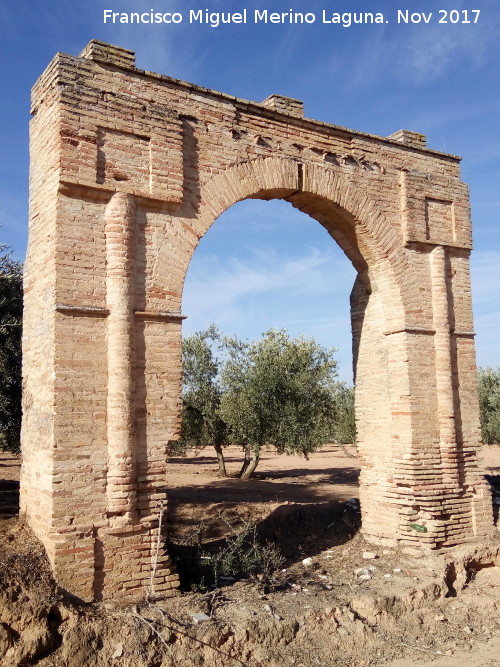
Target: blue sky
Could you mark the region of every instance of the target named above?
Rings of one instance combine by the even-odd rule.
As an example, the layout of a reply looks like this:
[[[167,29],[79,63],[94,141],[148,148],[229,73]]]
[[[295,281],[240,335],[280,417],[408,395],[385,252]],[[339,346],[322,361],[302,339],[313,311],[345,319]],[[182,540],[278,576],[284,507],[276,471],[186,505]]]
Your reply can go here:
[[[475,249],[472,256],[473,288],[479,364],[500,366],[500,347],[496,341],[500,330],[500,226],[498,220],[500,205],[500,5],[497,0],[413,0],[263,1],[120,0],[75,2],[71,0],[0,0],[2,101],[0,108],[0,240],[11,245],[17,258],[24,259],[27,234],[29,90],[57,50],[77,55],[92,37],[136,50],[137,66],[260,102],[273,92],[303,100],[307,117],[385,136],[403,127],[426,134],[429,147],[463,156],[462,177],[470,185]],[[324,344],[338,348],[341,376],[351,378],[348,296],[354,278],[351,266],[319,225],[282,202],[247,202],[234,206],[219,219],[200,243],[188,274],[182,310],[189,316],[184,329],[188,333],[215,321],[224,331],[252,339],[271,326],[284,326],[294,334],[313,335]],[[313,12],[318,20],[310,25],[270,24],[225,25],[218,28],[186,22],[189,10],[238,11],[245,7],[251,16],[254,10]],[[122,12],[151,10],[182,13],[186,20],[176,25],[103,24],[104,9]],[[388,23],[345,27],[320,22],[323,8],[328,12],[382,12]],[[430,23],[397,24],[397,9],[431,13]],[[481,10],[477,23],[449,23],[449,18],[474,21],[474,9]]]

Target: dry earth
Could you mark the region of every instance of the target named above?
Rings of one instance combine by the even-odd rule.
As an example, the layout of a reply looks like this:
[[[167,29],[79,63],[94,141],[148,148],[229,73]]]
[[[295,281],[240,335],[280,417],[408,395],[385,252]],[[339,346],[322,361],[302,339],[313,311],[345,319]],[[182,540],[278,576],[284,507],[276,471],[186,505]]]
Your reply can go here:
[[[215,460],[208,449],[184,459],[171,459],[169,470],[170,506],[170,550],[182,558],[181,573],[185,581],[196,567],[191,559],[201,543],[209,553],[250,520],[257,523],[260,536],[280,545],[285,561],[270,581],[261,578],[240,580],[207,592],[174,592],[163,599],[125,606],[112,603],[87,605],[73,602],[55,587],[42,548],[17,518],[19,461],[15,456],[0,453],[0,664],[9,667],[36,665],[43,667],[196,667],[232,667],[238,665],[281,667],[378,666],[406,667],[431,663],[436,667],[500,667],[500,540],[427,556],[406,550],[375,548],[366,543],[357,530],[354,512],[346,512],[346,501],[357,495],[358,464],[351,447],[347,453],[332,445],[311,456],[310,460],[265,453],[254,480],[217,479]],[[500,476],[500,448],[485,449],[486,473]],[[228,450],[229,471],[234,474],[241,460],[238,449]],[[203,612],[209,619],[197,623],[192,616]],[[377,558],[363,558],[364,552],[372,552]]]

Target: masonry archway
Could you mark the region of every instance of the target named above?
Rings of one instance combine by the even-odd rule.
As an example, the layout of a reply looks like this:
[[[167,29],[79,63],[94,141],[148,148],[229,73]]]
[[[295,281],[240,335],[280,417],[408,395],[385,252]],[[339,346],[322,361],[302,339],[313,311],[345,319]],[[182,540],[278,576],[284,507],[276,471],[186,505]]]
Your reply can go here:
[[[394,461],[400,454],[392,436],[393,429],[399,434],[400,424],[393,424],[394,416],[400,409],[400,392],[409,393],[408,365],[403,362],[398,373],[391,376],[388,369],[396,367],[398,357],[405,359],[407,341],[402,340],[402,347],[389,344],[388,330],[404,328],[405,311],[395,271],[404,275],[407,270],[405,257],[395,251],[389,258],[379,247],[379,238],[389,239],[394,249],[399,247],[399,241],[383,215],[366,195],[360,196],[347,180],[330,168],[315,164],[313,168],[291,159],[264,158],[244,162],[233,166],[209,180],[201,191],[200,210],[204,212],[198,228],[201,238],[222,213],[238,201],[252,198],[265,200],[278,198],[288,202],[322,224],[359,273],[351,294],[351,313],[353,340],[354,370],[356,381],[356,416],[358,435],[358,449],[361,460],[360,493],[365,535],[375,541],[398,532],[401,523],[407,525],[408,519],[392,511],[390,524],[383,510],[383,496],[387,494],[387,503],[392,506],[394,493]],[[412,302],[414,283],[410,283],[405,297]],[[398,385],[391,381],[398,376]]]
[[[182,301],[184,276],[198,241],[223,211],[244,198],[284,199],[325,226],[359,273],[351,297],[356,385],[356,410],[362,470],[360,492],[365,536],[373,542],[437,548],[466,542],[491,530],[491,507],[478,468],[479,427],[469,274],[470,228],[467,187],[460,180],[458,157],[426,149],[424,136],[403,130],[385,139],[303,118],[302,103],[275,95],[257,104],[136,69],[133,52],[93,41],[78,58],[58,53],[33,89],[30,234],[25,280],[23,461],[20,509],[46,548],[56,577],[63,587],[85,600],[141,594],[148,585],[153,561],[158,565],[151,586],[157,593],[178,585],[167,554],[156,554],[157,533],[165,524],[167,443],[179,435]]]

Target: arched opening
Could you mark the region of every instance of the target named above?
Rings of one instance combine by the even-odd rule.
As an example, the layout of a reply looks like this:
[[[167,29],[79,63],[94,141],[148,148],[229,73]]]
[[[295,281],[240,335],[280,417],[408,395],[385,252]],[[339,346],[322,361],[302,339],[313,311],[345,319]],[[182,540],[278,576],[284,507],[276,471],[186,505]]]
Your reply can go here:
[[[302,335],[315,337],[324,347],[336,347],[339,377],[346,382],[352,383],[352,347],[350,324],[349,296],[357,273],[336,244],[332,243],[325,229],[283,200],[266,201],[247,199],[232,206],[220,216],[201,240],[193,255],[184,283],[182,311],[187,318],[183,323],[183,337],[204,329],[214,322],[225,332],[249,340],[257,338],[267,329],[284,327],[293,336]]]
[[[280,272],[282,288],[293,277],[295,284],[287,284],[288,292],[298,289],[304,297],[294,300],[302,321],[292,323],[292,335],[318,336],[310,322],[320,312],[331,329],[322,333],[320,343],[336,348],[338,327],[332,324],[339,311],[343,332],[341,349],[342,379],[349,381],[352,376],[353,353],[358,372],[357,407],[361,437],[370,443],[384,437],[389,440],[390,419],[384,308],[374,251],[353,214],[338,204],[319,195],[295,191],[283,197],[274,189],[258,193],[226,208],[208,229],[198,248],[208,247],[207,255],[195,251],[184,285],[182,312],[189,317],[194,314],[194,323],[186,327],[187,334],[206,328],[211,322],[220,323],[209,307],[211,293],[215,292],[216,311],[222,314],[222,324],[245,338],[254,338],[270,327],[291,327],[278,307],[271,322],[262,321],[263,294],[269,284],[275,286]],[[294,505],[303,517],[305,503],[315,507],[316,517],[312,523],[320,534],[327,534],[325,545],[309,534],[306,539],[315,540],[315,548],[325,547],[328,541],[346,540],[356,532],[358,516],[350,517],[351,524],[341,523],[339,532],[324,530],[332,523],[330,514],[334,505],[341,514],[346,512],[345,501],[358,496],[357,479],[359,459],[348,459],[354,451],[331,446],[317,457],[317,466],[305,461],[295,462],[294,477],[309,476],[304,484],[295,486],[295,495],[285,470],[273,471],[272,464],[260,469],[258,487],[235,480],[216,481],[210,492],[202,488],[200,472],[209,465],[215,475],[216,465],[213,452],[199,451],[186,467],[196,473],[185,480],[188,490],[179,492],[170,485],[170,513],[177,524],[183,522],[181,504],[187,502],[191,507],[191,529],[200,538],[200,523],[210,539],[220,538],[220,525],[207,526],[206,513],[198,505],[205,503],[210,509],[224,512],[218,519],[228,526],[232,511],[236,519],[262,516],[255,508],[257,501],[272,502],[262,491],[265,484],[276,500],[270,512],[276,518],[262,517],[262,524],[276,526],[283,520],[283,507],[275,507],[278,501]],[[255,212],[266,212],[266,206],[271,212],[280,211],[282,215],[272,229],[266,228],[267,236],[273,239],[271,256],[269,249],[258,245],[258,237],[249,229],[248,216],[254,214],[253,225],[266,224]],[[258,292],[255,301],[250,298],[252,326],[248,328],[240,321],[246,317],[241,308],[230,318],[224,309],[233,304],[240,280],[234,271],[239,271],[245,290]],[[387,471],[392,465],[390,453],[377,462],[369,443],[364,449],[362,440],[360,453],[368,480],[368,513],[370,513],[370,482],[383,466]],[[306,286],[307,272],[302,275],[286,264],[283,245],[292,248],[292,226],[297,234],[294,245],[302,251],[294,259],[300,258],[306,269],[314,268],[315,282]],[[220,267],[217,244],[233,248],[229,265]],[[317,296],[322,291],[320,304],[305,303],[308,289]],[[328,282],[338,281],[339,267],[344,285],[342,290],[332,289]],[[244,503],[253,503],[253,511],[241,514]],[[292,545],[305,553],[306,544],[298,544],[294,537]],[[196,306],[203,303],[203,315],[196,317]],[[276,265],[273,271],[265,269],[271,258]],[[293,519],[289,506],[286,520],[291,526]],[[281,543],[287,548],[285,533],[281,532]],[[307,243],[317,253],[307,254]],[[180,540],[192,540],[185,531]],[[371,274],[364,253],[372,263]],[[275,200],[287,201],[257,202],[253,200]],[[170,551],[175,554],[176,546],[171,543]],[[343,310],[337,304],[343,298]],[[181,549],[181,561],[187,554]],[[321,526],[322,517],[327,523]]]

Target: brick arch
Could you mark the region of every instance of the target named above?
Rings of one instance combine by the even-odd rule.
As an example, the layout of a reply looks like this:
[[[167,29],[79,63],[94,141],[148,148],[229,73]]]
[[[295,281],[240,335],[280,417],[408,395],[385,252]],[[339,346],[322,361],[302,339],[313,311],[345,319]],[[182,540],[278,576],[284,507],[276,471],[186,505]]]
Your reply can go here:
[[[292,159],[276,157],[267,157],[234,164],[206,181],[201,189],[199,206],[201,213],[196,225],[196,231],[200,238],[204,235],[221,214],[237,202],[247,199],[283,199],[322,224],[344,252],[366,285],[370,289],[368,272],[370,268],[374,278],[381,273],[385,276],[384,289],[390,289],[392,305],[388,317],[393,326],[405,326],[405,301],[411,304],[415,299],[414,291],[415,283],[408,279],[409,272],[405,256],[401,246],[400,234],[391,226],[380,209],[364,194],[357,191],[345,177],[333,168],[314,163],[302,163]]]
[[[202,186],[200,196],[200,208],[202,212],[196,229],[201,237],[219,216],[234,203],[248,198],[265,199],[284,199],[313,217],[320,217],[322,225],[327,223],[325,219],[327,212],[345,229],[346,224],[358,227],[364,254],[376,261],[387,258],[388,250],[400,250],[401,240],[398,234],[388,223],[383,214],[367,196],[358,192],[346,178],[332,168],[312,163],[302,163],[292,159],[276,157],[266,157],[234,164],[211,178]],[[349,247],[348,242],[359,244],[360,239],[355,240],[352,232],[343,247],[350,260],[361,269],[363,258],[356,254],[354,247]],[[321,206],[315,206],[312,198],[307,195],[313,195],[332,204],[330,211],[321,212]],[[329,233],[335,234],[334,229],[328,228]],[[343,238],[339,234],[340,244]]]
[[[149,585],[152,561],[158,565],[152,587],[160,593],[179,584],[166,555],[156,552],[168,485],[167,443],[178,436],[181,399],[182,283],[196,244],[221,213],[237,201],[249,198],[282,198],[322,223],[359,271],[351,297],[361,475],[360,486],[364,532],[372,542],[418,546],[427,550],[463,543],[491,533],[493,512],[477,465],[479,422],[469,268],[471,238],[468,191],[460,176],[460,158],[426,148],[424,136],[404,129],[384,138],[303,117],[302,102],[273,95],[260,104],[135,68],[133,52],[92,40],[79,57],[58,53],[35,85],[32,96],[30,234],[26,263],[23,338],[24,403],[22,437],[21,511],[45,547],[59,585],[84,600],[140,596]]]
[[[351,295],[351,319],[353,343],[353,369],[356,382],[356,418],[358,437],[358,452],[363,462],[360,480],[360,495],[363,517],[367,526],[365,533],[373,540],[386,530],[389,523],[385,516],[382,523],[379,518],[383,495],[388,505],[395,490],[391,478],[395,473],[393,460],[398,457],[392,439],[401,427],[398,414],[403,411],[400,398],[411,394],[411,374],[408,365],[399,361],[408,355],[408,341],[403,339],[394,344],[387,335],[391,330],[405,330],[405,315],[416,296],[404,286],[415,287],[406,277],[410,274],[398,232],[391,227],[384,215],[366,194],[357,192],[348,179],[333,168],[314,163],[305,163],[287,158],[271,157],[237,163],[212,177],[201,187],[200,206],[201,213],[195,228],[201,239],[219,216],[237,202],[248,199],[282,199],[319,222],[339,245],[358,273]],[[392,513],[390,531],[397,534],[401,518],[397,513]],[[389,372],[399,365],[396,382]],[[376,442],[385,442],[382,453],[377,450]],[[186,271],[193,253],[186,257]]]

